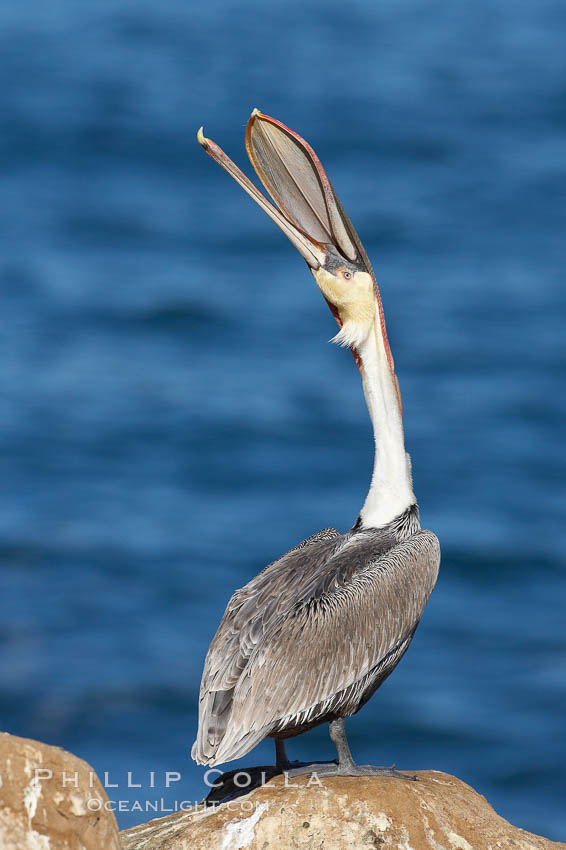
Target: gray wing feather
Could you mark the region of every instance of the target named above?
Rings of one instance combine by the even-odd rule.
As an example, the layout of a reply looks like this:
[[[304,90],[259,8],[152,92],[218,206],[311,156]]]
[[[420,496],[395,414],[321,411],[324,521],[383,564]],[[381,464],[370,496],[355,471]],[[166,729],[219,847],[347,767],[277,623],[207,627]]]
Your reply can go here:
[[[244,755],[264,737],[295,720],[311,721],[324,713],[324,708],[339,692],[356,692],[383,660],[401,645],[406,648],[436,581],[439,561],[439,545],[434,533],[422,530],[399,544],[391,537],[372,532],[310,539],[273,564],[233,596],[208,653],[202,680],[198,735],[192,754],[200,763],[221,763]]]
[[[342,536],[335,528],[326,528],[305,539],[276,561],[269,565],[245,586],[235,592],[231,598],[207,653],[202,677],[199,700],[199,726],[196,740],[191,751],[192,757],[199,763],[209,763],[225,733],[230,714],[234,689],[256,646],[260,643],[269,623],[283,614],[293,600],[289,593],[283,594],[274,593],[278,577],[288,574],[289,564],[297,561],[296,553],[301,552],[300,559],[306,566],[313,561],[313,549],[322,549],[318,558],[323,562],[329,544]],[[260,735],[246,749],[251,749],[264,735]],[[308,548],[308,558],[303,552]]]

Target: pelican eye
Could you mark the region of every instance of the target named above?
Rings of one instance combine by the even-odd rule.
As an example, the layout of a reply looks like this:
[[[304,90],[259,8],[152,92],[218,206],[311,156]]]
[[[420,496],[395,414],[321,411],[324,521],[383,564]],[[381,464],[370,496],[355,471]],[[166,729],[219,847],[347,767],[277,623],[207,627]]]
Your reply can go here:
[[[341,270],[341,274],[343,278],[343,279],[348,280],[352,279],[352,274],[351,272],[347,270],[343,270],[342,272]]]

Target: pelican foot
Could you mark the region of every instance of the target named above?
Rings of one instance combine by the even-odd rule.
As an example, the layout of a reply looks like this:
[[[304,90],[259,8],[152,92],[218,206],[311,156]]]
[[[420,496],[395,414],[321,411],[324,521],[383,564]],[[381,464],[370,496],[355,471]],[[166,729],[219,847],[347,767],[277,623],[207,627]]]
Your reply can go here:
[[[346,764],[340,764],[336,762],[327,762],[315,764],[304,764],[285,772],[290,777],[308,774],[315,774],[319,777],[342,776],[389,776],[412,781],[417,781],[417,776],[404,773],[396,770],[394,765],[390,767],[383,767],[368,765],[358,765],[354,763]]]

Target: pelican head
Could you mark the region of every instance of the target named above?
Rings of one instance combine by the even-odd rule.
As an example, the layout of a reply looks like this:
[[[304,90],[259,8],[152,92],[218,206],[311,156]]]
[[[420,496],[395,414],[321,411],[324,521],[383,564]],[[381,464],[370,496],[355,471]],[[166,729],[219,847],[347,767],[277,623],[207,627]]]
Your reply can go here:
[[[274,206],[218,146],[204,136],[202,127],[198,133],[198,141],[210,156],[229,173],[283,231],[308,264],[316,282],[340,327],[334,341],[350,348],[359,367],[364,372],[359,352],[376,323],[388,364],[396,385],[393,362],[387,338],[380,294],[368,257],[314,150],[303,138],[280,122],[254,109],[246,129],[246,149],[256,173],[274,201]]]

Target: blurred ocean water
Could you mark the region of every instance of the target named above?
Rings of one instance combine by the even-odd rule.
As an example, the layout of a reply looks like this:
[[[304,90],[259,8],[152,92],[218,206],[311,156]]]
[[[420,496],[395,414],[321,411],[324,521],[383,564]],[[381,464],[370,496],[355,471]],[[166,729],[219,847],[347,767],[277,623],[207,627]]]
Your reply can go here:
[[[438,533],[443,549],[441,576],[412,647],[392,678],[350,723],[351,746],[360,760],[446,770],[470,783],[515,824],[565,842],[566,542],[565,378],[566,6],[558,0],[450,2],[245,2],[54,1],[43,5],[25,1],[0,8],[1,298],[0,725],[8,731],[67,747],[107,774],[110,798],[129,801],[117,818],[123,827],[157,815],[133,810],[133,800],[163,799],[165,807],[204,796],[203,773],[190,759],[203,657],[230,595],[271,560],[314,531],[331,524],[345,531],[355,519],[368,487],[372,461],[371,431],[355,366],[346,352],[325,344],[336,328],[303,262],[277,230],[195,143],[198,125],[249,171],[242,142],[245,121],[255,105],[289,124],[312,142],[360,234],[380,282],[404,403],[406,433],[423,524]],[[289,743],[293,758],[331,757],[332,746],[323,727]],[[273,761],[270,741],[239,762],[243,765]],[[183,777],[165,788],[166,770]]]

